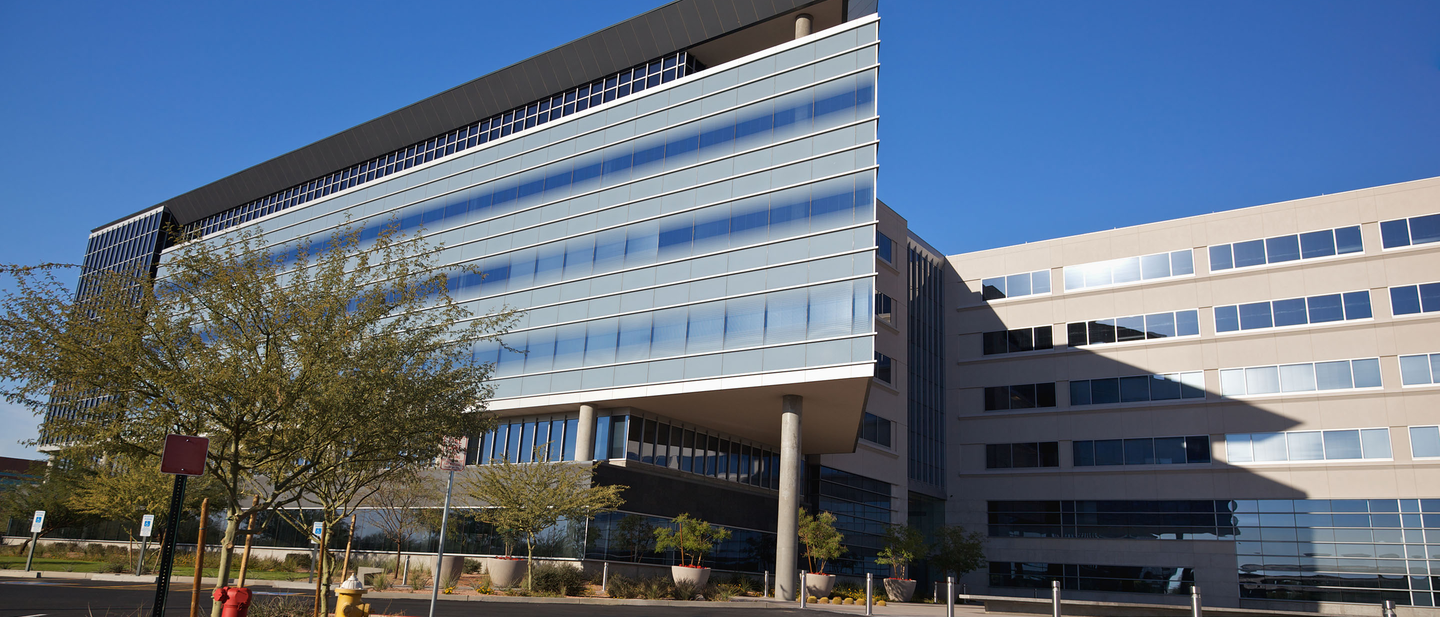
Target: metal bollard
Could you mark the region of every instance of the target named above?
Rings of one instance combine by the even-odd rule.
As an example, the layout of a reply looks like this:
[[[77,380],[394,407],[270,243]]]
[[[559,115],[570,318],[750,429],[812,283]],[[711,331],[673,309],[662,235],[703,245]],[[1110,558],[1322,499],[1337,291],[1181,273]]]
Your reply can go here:
[[[1061,617],[1061,597],[1060,582],[1058,581],[1052,581],[1052,617]]]
[[[762,589],[762,597],[767,598],[771,597],[770,574],[768,570],[764,570],[764,581]]]
[[[938,589],[939,581],[932,581],[932,601],[938,604],[939,598],[939,593]]]
[[[1200,590],[1198,586],[1192,585],[1191,608],[1192,617],[1202,617],[1202,607]]]
[[[609,565],[606,561],[603,566],[602,579],[602,592],[608,593],[608,585]]]
[[[954,617],[955,613],[955,601],[954,576],[947,576],[947,588],[946,613],[947,617]]]
[[[865,602],[866,606],[864,615],[869,616],[873,615],[873,608],[874,604],[873,597],[873,573],[866,573]]]
[[[1382,607],[1382,615],[1385,617],[1397,617],[1395,602],[1391,600],[1384,600]]]
[[[798,594],[800,601],[800,606],[802,609],[807,607],[808,591],[806,588],[805,581],[807,572],[801,569],[799,577],[800,580],[799,585]]]

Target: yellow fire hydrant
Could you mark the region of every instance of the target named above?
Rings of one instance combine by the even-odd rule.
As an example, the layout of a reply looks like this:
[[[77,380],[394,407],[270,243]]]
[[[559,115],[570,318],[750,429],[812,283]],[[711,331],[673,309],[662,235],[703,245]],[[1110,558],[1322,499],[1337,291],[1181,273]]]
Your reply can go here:
[[[361,598],[365,592],[363,584],[353,575],[335,590],[337,595],[334,617],[370,617],[370,604],[360,604]]]

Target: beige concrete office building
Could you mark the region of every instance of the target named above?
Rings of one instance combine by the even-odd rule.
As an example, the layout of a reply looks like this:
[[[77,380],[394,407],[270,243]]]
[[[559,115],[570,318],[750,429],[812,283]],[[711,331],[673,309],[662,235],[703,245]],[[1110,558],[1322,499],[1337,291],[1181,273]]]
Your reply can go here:
[[[1058,579],[1075,598],[1135,601],[1138,592],[1189,596],[1190,583],[1201,587],[1207,605],[1371,613],[1384,599],[1418,607],[1435,606],[1440,579],[1440,347],[1440,177],[948,257],[957,284],[947,285],[947,434],[950,481],[947,522],[988,530],[988,570],[965,579],[970,592],[1028,595]]]

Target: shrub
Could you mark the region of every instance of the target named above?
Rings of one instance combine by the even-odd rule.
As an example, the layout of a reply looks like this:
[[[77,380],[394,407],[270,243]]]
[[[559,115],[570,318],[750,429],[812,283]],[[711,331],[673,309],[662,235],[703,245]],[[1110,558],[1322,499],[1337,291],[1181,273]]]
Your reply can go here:
[[[865,595],[863,587],[853,583],[844,583],[836,586],[832,593],[833,596],[852,599],[863,603]]]
[[[635,599],[640,597],[639,582],[635,579],[619,574],[612,574],[609,578],[607,584],[607,591],[610,597],[615,598]]]
[[[383,572],[372,575],[370,580],[373,588],[377,591],[383,591],[387,589],[391,586],[388,576]]]
[[[98,571],[104,573],[123,573],[131,570],[130,564],[118,561],[107,561],[99,567]]]
[[[702,595],[706,588],[704,588],[689,582],[673,583],[672,586],[673,591],[671,597],[676,600],[693,600]]]
[[[466,574],[479,574],[482,568],[482,562],[478,560],[464,559],[463,572]]]
[[[740,589],[737,585],[728,583],[724,584],[712,584],[704,591],[703,595],[706,600],[722,602],[726,602],[736,595],[743,595],[745,592]]]
[[[310,555],[303,553],[292,553],[285,556],[283,562],[288,569],[295,570],[307,570],[311,567],[312,561]]]
[[[657,600],[670,599],[675,596],[675,586],[672,580],[668,577],[658,577],[643,578],[640,584],[640,594],[644,599],[651,600]]]
[[[313,613],[313,606],[311,601],[307,596],[299,595],[292,596],[275,596],[253,602],[249,608],[248,617],[311,617]]]
[[[530,572],[531,581],[530,588],[537,592],[564,595],[584,595],[588,583],[587,578],[583,571],[567,565],[541,563],[531,567]]]

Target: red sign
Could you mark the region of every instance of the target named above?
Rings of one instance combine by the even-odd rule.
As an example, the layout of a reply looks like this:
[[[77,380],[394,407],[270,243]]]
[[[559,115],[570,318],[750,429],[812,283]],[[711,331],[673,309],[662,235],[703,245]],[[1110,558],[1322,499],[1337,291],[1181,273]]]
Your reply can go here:
[[[162,473],[192,476],[199,476],[204,474],[204,465],[208,450],[209,438],[171,434],[167,435],[162,456],[161,469]]]

